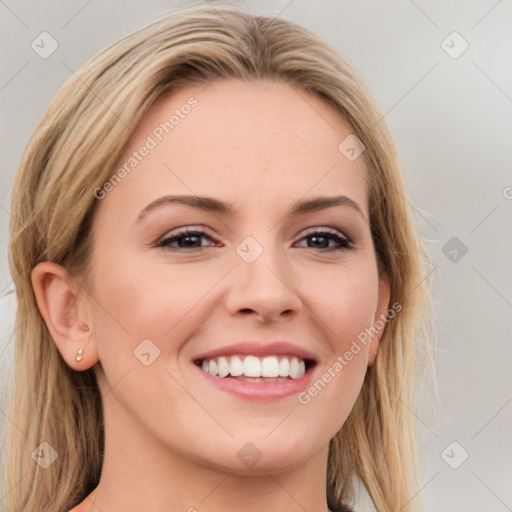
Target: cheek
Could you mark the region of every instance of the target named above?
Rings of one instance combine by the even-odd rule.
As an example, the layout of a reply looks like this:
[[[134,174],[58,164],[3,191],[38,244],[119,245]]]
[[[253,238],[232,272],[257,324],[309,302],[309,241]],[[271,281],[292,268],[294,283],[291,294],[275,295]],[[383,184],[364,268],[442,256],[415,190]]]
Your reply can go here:
[[[149,338],[161,339],[173,329],[175,325],[191,311],[211,284],[197,280],[197,270],[192,265],[186,268],[177,264],[173,270],[164,265],[149,265],[135,258],[124,258],[124,264],[96,269],[93,285],[96,301],[93,305],[98,317],[97,324],[98,328],[116,331],[123,337],[129,336],[134,341]]]
[[[149,423],[173,419],[163,410],[155,409],[154,403],[164,403],[171,412],[178,404],[184,416],[188,409],[193,407],[189,397],[164,368],[168,366],[169,359],[177,356],[186,334],[185,330],[190,327],[190,310],[205,292],[198,287],[186,287],[181,284],[188,281],[182,270],[177,268],[173,279],[169,279],[169,268],[166,273],[162,267],[138,264],[136,258],[129,260],[125,258],[122,264],[95,269],[91,286],[93,293],[92,307],[94,319],[94,334],[104,375],[109,387],[113,389],[111,398],[123,404],[124,408],[135,416],[146,416]],[[176,290],[172,289],[169,283],[176,283]]]
[[[324,270],[304,273],[303,287],[303,297],[308,297],[308,306],[320,321],[319,326],[324,332],[327,339],[331,340],[331,345],[337,352],[346,350],[346,346],[368,327],[372,325],[377,304],[378,296],[378,281],[376,268],[374,262],[369,257],[368,261],[361,261],[356,264],[339,265],[334,268]]]
[[[351,264],[341,265],[332,269],[306,276],[304,285],[315,292],[308,294],[311,299],[309,306],[314,313],[313,317],[317,319],[317,326],[328,343],[328,352],[311,386],[298,396],[298,400],[310,413],[321,414],[321,411],[329,410],[332,416],[330,426],[336,429],[346,420],[360,391],[367,370],[369,346],[371,338],[365,334],[365,330],[372,326],[378,298],[378,279],[375,261],[370,257]]]
[[[199,268],[192,264],[188,265],[144,264],[140,258],[121,258],[122,264],[108,267],[96,268],[93,279],[94,299],[92,303],[94,315],[94,330],[100,361],[111,387],[120,379],[131,380],[135,377],[144,381],[144,388],[150,395],[171,378],[165,371],[155,375],[155,369],[164,365],[181,375],[183,368],[179,361],[188,361],[188,338],[205,322],[216,301],[212,289],[224,272],[199,272]],[[130,379],[122,378],[130,370]],[[144,366],[144,361],[149,362],[149,366]]]
[[[368,355],[371,338],[364,333],[373,323],[378,294],[376,271],[371,266],[361,267],[360,271],[338,269],[326,276],[317,275],[315,280],[310,281],[316,285],[315,294],[309,294],[311,301],[308,305],[311,309],[319,334],[325,341],[326,351],[316,374],[309,387],[297,396],[298,402],[304,409],[305,418],[314,416],[323,417],[329,410],[329,420],[324,420],[323,427],[330,436],[334,435],[347,418],[361,390],[368,366]]]

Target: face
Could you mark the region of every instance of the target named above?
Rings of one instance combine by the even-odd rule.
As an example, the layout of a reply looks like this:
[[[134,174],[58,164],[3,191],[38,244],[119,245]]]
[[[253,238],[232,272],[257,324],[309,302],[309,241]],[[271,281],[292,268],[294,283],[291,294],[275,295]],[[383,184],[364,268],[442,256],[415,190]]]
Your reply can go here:
[[[380,281],[370,229],[364,158],[349,161],[337,147],[352,131],[350,126],[322,100],[284,84],[268,81],[249,83],[232,80],[180,91],[158,101],[143,119],[115,168],[120,178],[101,189],[92,229],[94,243],[86,299],[90,317],[92,342],[96,345],[100,359],[95,368],[108,397],[104,405],[124,415],[125,420],[143,426],[146,433],[168,450],[191,461],[237,473],[287,470],[326,450],[329,441],[345,422],[362,387],[371,347],[363,344],[349,361],[344,356],[356,339],[387,306],[387,289]],[[253,454],[261,459],[251,468],[244,456]],[[309,391],[320,378],[316,393]],[[268,377],[255,377],[263,370]]]

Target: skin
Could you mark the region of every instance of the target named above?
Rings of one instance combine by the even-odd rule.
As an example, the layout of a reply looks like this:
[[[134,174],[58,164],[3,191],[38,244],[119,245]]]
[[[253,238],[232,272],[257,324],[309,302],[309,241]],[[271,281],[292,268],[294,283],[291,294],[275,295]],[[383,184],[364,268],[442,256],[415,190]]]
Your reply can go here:
[[[192,368],[191,359],[201,352],[244,340],[287,340],[315,352],[318,361],[312,382],[319,378],[388,307],[390,284],[385,275],[379,279],[370,226],[363,157],[351,162],[337,149],[340,142],[353,131],[334,109],[319,98],[285,84],[269,81],[245,82],[230,80],[182,90],[159,100],[143,118],[118,163],[120,168],[160,123],[193,96],[199,102],[97,206],[92,229],[94,244],[89,275],[72,278],[64,268],[49,262],[40,263],[33,271],[32,280],[38,304],[56,345],[69,366],[78,372],[94,367],[103,396],[106,439],[104,466],[98,487],[73,511],[235,511],[243,501],[245,510],[327,511],[325,491],[328,442],[345,422],[360,391],[367,368],[373,363],[381,333],[359,352],[308,405],[299,404],[296,394],[275,401],[245,400],[216,389]],[[147,212],[139,223],[136,216],[153,200],[168,194],[209,196],[232,204],[234,214],[214,213],[179,204],[164,204]],[[296,201],[344,194],[357,203],[361,212],[344,205],[292,216],[288,211]],[[200,238],[196,250],[156,247],[157,242],[187,226],[204,229],[212,238]],[[326,252],[308,236],[316,228],[331,228],[352,241],[352,249]],[[149,339],[161,350],[158,358],[147,367],[133,354],[143,339]],[[250,265],[235,250],[248,235],[252,236],[264,250]],[[248,441],[257,447],[262,458],[250,468],[243,465],[236,454]],[[75,362],[77,348],[84,347],[83,361]],[[328,247],[339,247],[333,239]]]

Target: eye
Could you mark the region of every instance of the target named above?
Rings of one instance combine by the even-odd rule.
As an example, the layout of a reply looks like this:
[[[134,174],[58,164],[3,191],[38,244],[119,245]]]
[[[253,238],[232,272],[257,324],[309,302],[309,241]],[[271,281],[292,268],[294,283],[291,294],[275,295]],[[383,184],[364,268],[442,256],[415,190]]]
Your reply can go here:
[[[202,230],[196,229],[189,229],[187,228],[176,233],[170,236],[165,237],[156,243],[156,247],[164,247],[172,250],[187,249],[199,249],[205,246],[201,243],[203,239],[208,239],[209,241],[213,241],[212,237]]]
[[[165,237],[156,243],[156,247],[160,247],[175,251],[178,250],[195,250],[207,247],[202,241],[207,240],[212,243],[208,246],[214,245],[214,239],[204,231],[196,228],[194,229],[187,228]],[[349,239],[336,230],[328,228],[324,229],[316,229],[306,234],[301,240],[307,242],[306,248],[318,249],[323,252],[327,252],[345,250],[351,250],[353,247]]]
[[[324,229],[316,229],[308,233],[301,240],[307,240],[307,248],[313,248],[325,252],[345,250],[349,250],[353,248],[353,246],[349,239],[336,230],[328,228]],[[333,246],[330,244],[332,243],[336,244]]]

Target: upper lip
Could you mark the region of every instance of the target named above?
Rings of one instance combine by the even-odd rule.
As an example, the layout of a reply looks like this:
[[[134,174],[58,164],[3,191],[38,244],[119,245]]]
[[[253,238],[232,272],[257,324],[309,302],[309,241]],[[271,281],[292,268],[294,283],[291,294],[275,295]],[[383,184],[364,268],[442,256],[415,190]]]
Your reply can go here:
[[[204,352],[193,357],[193,361],[209,359],[221,356],[234,355],[253,355],[258,357],[262,357],[274,355],[291,355],[306,360],[310,360],[316,362],[316,357],[314,353],[303,347],[284,341],[266,342],[244,341],[216,348],[207,352]]]

